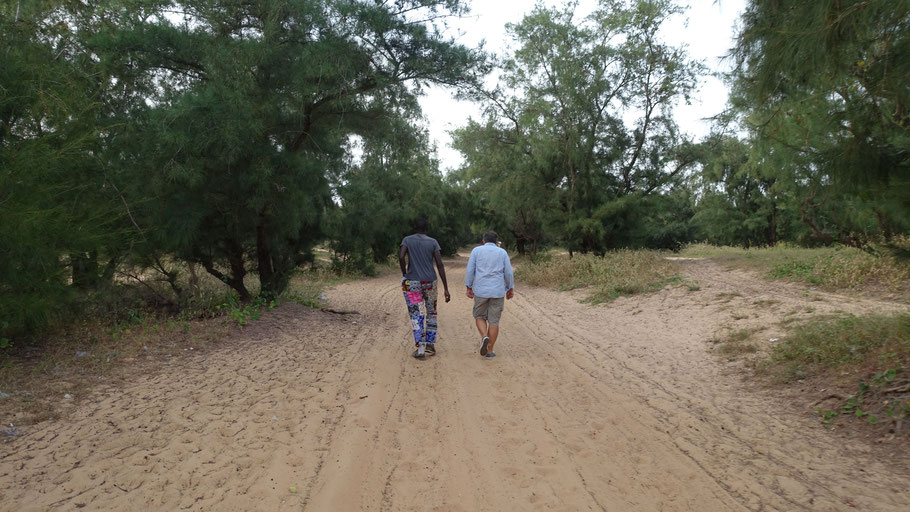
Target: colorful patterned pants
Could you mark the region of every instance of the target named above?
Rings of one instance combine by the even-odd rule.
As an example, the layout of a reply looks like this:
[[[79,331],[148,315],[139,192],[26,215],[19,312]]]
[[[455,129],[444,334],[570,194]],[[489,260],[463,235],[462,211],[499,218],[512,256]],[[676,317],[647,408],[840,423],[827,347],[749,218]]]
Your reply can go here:
[[[408,307],[408,311],[412,327],[415,344],[423,342],[432,344],[436,342],[437,328],[437,299],[438,293],[434,281],[421,281],[403,280],[402,285],[402,290]],[[421,303],[424,303],[423,315],[421,309]]]

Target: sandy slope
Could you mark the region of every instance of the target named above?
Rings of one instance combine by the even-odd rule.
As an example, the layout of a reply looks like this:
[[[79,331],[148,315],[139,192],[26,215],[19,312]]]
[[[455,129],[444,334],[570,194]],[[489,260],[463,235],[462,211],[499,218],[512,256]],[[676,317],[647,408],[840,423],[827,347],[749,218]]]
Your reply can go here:
[[[700,291],[672,290],[595,307],[579,304],[576,295],[520,286],[516,299],[507,303],[495,360],[482,360],[462,285],[464,258],[448,262],[454,300],[441,306],[439,355],[422,362],[413,359],[404,303],[393,277],[342,285],[329,293],[332,306],[360,310],[360,316],[339,316],[286,304],[215,350],[153,375],[138,376],[129,387],[101,392],[66,420],[45,424],[12,443],[0,445],[0,510],[363,510],[408,511],[607,510],[614,511],[839,510],[906,511],[910,508],[910,472],[897,471],[822,429],[812,419],[785,409],[779,400],[751,387],[708,352],[706,340],[724,325],[765,325],[808,304],[803,289],[759,282],[744,273],[729,273],[706,261],[683,262],[687,271],[701,286]],[[810,303],[815,312],[899,308],[818,293]]]

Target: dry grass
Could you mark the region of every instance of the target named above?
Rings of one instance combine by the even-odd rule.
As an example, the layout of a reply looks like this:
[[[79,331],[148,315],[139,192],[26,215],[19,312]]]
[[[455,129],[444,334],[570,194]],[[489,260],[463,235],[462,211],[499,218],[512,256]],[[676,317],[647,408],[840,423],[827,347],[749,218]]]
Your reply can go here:
[[[566,254],[557,253],[538,258],[536,263],[524,262],[516,269],[516,278],[528,284],[565,290],[591,287],[592,292],[588,299],[592,303],[609,302],[621,296],[657,291],[669,284],[678,284],[687,286],[691,289],[697,289],[696,285],[681,279],[676,264],[667,260],[661,252],[641,250],[617,250],[600,257],[589,254],[578,254],[571,258]]]
[[[685,248],[681,254],[687,257],[705,257],[725,264],[730,267],[754,270],[772,279],[782,279],[803,282],[828,290],[838,290],[849,289],[891,294],[910,300],[910,262],[893,256],[886,251],[880,251],[877,255],[851,247],[803,248],[780,244],[773,247],[748,249],[729,247],[718,247],[695,243]]]
[[[762,328],[743,328],[745,329],[728,330],[715,336],[709,341],[717,346],[715,353],[726,357],[732,360],[739,356],[758,352],[758,348],[751,340],[754,334],[763,330]]]

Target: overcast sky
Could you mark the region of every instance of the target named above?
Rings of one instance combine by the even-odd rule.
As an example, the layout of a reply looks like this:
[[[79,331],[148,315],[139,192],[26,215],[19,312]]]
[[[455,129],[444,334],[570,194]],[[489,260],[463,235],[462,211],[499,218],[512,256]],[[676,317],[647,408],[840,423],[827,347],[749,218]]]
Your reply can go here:
[[[690,57],[701,61],[712,70],[728,69],[729,64],[721,59],[733,45],[734,27],[744,8],[745,0],[691,0],[684,15],[671,20],[664,28],[663,35],[667,42],[674,45],[686,45]],[[511,42],[506,39],[505,24],[519,22],[535,5],[535,0],[472,0],[471,15],[463,19],[449,21],[450,33],[460,43],[473,47],[485,39],[487,50],[502,54]],[[448,131],[465,125],[469,117],[480,118],[480,109],[474,103],[454,100],[452,91],[433,86],[421,100],[431,137],[436,144],[442,170],[458,168],[463,162],[460,153],[450,147],[451,141]],[[698,139],[709,132],[710,122],[701,120],[715,115],[723,110],[727,97],[727,87],[717,78],[703,77],[691,105],[682,104],[675,109],[675,116],[682,130]],[[590,12],[596,4],[596,0],[581,0],[577,12],[581,14]],[[545,5],[562,5],[563,1],[545,0]]]

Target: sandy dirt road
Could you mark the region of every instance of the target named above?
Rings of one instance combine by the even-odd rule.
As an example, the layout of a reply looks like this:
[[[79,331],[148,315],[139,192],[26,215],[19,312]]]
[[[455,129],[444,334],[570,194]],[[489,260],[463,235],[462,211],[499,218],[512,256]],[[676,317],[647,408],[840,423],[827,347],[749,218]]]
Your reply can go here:
[[[332,307],[359,310],[359,315],[335,315],[286,304],[215,349],[153,374],[139,375],[125,388],[99,391],[65,420],[44,424],[13,442],[0,445],[0,510],[110,510],[505,511],[528,510],[593,511],[910,511],[910,472],[894,461],[879,460],[868,449],[840,438],[747,381],[709,352],[706,339],[726,324],[770,325],[783,314],[805,308],[806,290],[758,281],[747,274],[726,272],[708,261],[682,262],[687,275],[701,286],[695,292],[679,288],[596,307],[578,303],[579,295],[521,286],[506,307],[495,360],[482,359],[462,283],[464,257],[447,261],[453,301],[440,306],[439,354],[421,362],[410,357],[412,346],[405,306],[395,278],[380,278],[341,285],[328,293]],[[899,309],[903,307],[816,293],[812,311]],[[896,448],[896,457],[906,457],[906,446]]]

